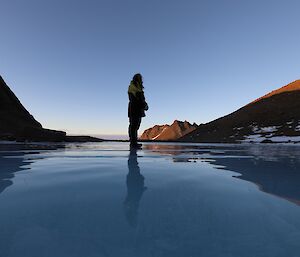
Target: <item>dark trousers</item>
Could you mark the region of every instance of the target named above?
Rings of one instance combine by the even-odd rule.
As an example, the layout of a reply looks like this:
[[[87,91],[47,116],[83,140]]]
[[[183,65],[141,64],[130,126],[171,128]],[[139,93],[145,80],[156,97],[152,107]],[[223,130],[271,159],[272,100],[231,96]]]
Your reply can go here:
[[[131,144],[135,144],[137,143],[138,131],[139,128],[141,123],[141,117],[129,117],[129,126],[128,130],[130,142]]]

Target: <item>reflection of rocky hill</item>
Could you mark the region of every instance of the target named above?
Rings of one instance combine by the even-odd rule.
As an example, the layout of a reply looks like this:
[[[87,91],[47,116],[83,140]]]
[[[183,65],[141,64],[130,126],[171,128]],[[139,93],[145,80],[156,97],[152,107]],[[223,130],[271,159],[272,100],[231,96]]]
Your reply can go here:
[[[0,173],[0,193],[2,193],[5,189],[13,184],[11,180],[14,176],[14,173],[23,169],[25,168],[21,168],[21,167],[27,164],[29,164],[24,161],[23,157],[24,155],[18,153],[16,157],[14,153],[14,157],[13,162],[11,158],[5,158],[11,155],[7,153],[5,154],[1,153],[3,154],[0,154],[0,168],[1,166]]]
[[[175,140],[189,133],[197,128],[197,124],[190,124],[190,123],[186,121],[182,122],[182,121],[175,120],[171,125],[165,124],[167,125],[155,125],[155,126],[144,131],[141,137],[139,138],[142,140],[151,140],[155,141],[160,140]]]
[[[238,178],[251,182],[259,186],[260,190],[291,201],[300,205],[300,189],[299,185],[300,177],[300,149],[296,146],[272,145],[254,145],[250,146],[244,145],[182,145],[150,144],[144,146],[143,150],[150,151],[163,155],[171,155],[174,162],[188,162],[200,160],[210,163],[219,169],[229,170],[239,173]]]
[[[300,80],[297,80],[258,99],[236,111],[228,115],[205,124],[201,124],[197,129],[186,135],[181,138],[180,141],[195,142],[224,142],[251,141],[260,142],[264,141],[269,142],[280,142],[295,141],[300,142]]]
[[[261,159],[256,160],[251,158],[250,159],[246,158],[242,160],[237,158],[219,158],[215,160],[214,164],[224,166],[223,170],[224,169],[233,171],[237,172],[241,174],[238,178],[248,181],[252,182],[258,185],[262,191],[281,197],[296,203],[300,205],[300,189],[299,185],[300,177],[300,162],[295,162],[288,158],[283,159],[279,159],[276,161],[269,161]]]
[[[300,149],[292,146],[287,147],[281,146],[262,146],[258,147],[251,147],[241,148],[241,152],[236,152],[237,155],[246,155],[250,158],[237,158],[233,157],[225,158],[213,158],[214,160],[213,164],[219,165],[223,166],[224,169],[236,172],[242,174],[237,178],[255,183],[259,186],[260,190],[291,201],[300,205],[300,189],[299,185],[300,177]]]
[[[0,75],[0,139],[12,139],[23,140],[46,141],[61,141],[65,139],[66,134],[65,132],[46,129],[42,128],[42,126],[39,122],[35,120],[33,116],[28,112],[15,95],[10,89]]]
[[[34,152],[34,154],[39,154],[41,150],[42,152],[48,151],[53,151],[59,149],[64,149],[65,145],[45,144],[44,145],[40,144],[0,144],[0,194],[9,186],[13,185],[12,181],[15,176],[15,173],[20,171],[29,169],[30,168],[25,166],[34,162],[34,159],[28,160],[25,157],[25,156]],[[38,158],[43,158],[39,156]]]

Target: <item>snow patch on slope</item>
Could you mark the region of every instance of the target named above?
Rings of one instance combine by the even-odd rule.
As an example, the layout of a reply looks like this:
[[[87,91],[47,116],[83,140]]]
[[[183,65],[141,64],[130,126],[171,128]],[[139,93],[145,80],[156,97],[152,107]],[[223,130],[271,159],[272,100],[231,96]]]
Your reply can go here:
[[[259,143],[265,140],[267,140],[271,142],[282,143],[300,143],[300,136],[297,135],[293,136],[277,135],[280,134],[278,130],[283,127],[279,126],[275,126],[259,127],[258,126],[254,124],[250,126],[252,127],[253,134],[245,136],[243,140],[240,140],[240,142],[248,143],[250,142]],[[294,130],[299,132],[300,130],[300,124],[298,121],[298,125],[294,128]],[[294,121],[290,121],[286,123],[286,125],[290,125],[295,122]],[[291,126],[288,127],[291,128]]]
[[[154,140],[160,136],[164,131],[167,127],[165,127],[158,135],[152,138],[152,140]]]
[[[254,134],[256,135],[249,135],[242,140],[244,142],[260,142],[266,139],[266,138],[259,134]]]
[[[271,138],[270,139],[274,142],[300,142],[300,136],[292,136],[294,137],[288,136],[275,136]]]
[[[278,130],[279,126],[275,126],[261,127],[260,128],[257,126],[252,126],[252,131],[256,133],[269,133],[276,132]]]
[[[241,142],[247,143],[252,142],[256,143],[260,143],[265,140],[271,140],[272,142],[281,143],[291,143],[289,142],[296,143],[300,143],[300,136],[279,136],[267,137],[263,135],[257,134],[253,135],[250,135],[245,137]]]

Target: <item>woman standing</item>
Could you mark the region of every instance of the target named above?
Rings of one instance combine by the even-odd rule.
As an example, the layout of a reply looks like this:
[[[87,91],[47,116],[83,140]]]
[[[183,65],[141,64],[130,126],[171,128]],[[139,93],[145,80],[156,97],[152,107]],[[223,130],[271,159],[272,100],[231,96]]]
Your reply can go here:
[[[142,117],[145,117],[145,111],[149,110],[148,109],[148,106],[145,100],[145,98],[143,88],[143,83],[141,74],[135,74],[130,84],[128,89],[129,103],[128,108],[129,126],[128,130],[130,142],[130,147],[137,147],[141,146],[137,143],[138,130],[140,126]]]

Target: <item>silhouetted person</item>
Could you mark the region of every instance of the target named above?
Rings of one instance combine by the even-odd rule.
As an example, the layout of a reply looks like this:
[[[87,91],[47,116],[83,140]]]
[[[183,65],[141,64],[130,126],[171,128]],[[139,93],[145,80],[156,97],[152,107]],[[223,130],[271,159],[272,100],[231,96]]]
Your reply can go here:
[[[143,83],[141,74],[135,74],[130,84],[128,89],[129,103],[128,108],[129,126],[128,130],[130,142],[130,146],[132,147],[136,147],[140,146],[137,142],[138,130],[140,126],[142,117],[145,117],[145,110],[148,110],[148,106],[145,100],[145,98],[143,88]]]
[[[140,169],[138,165],[137,158],[137,149],[133,147],[130,151],[130,154],[128,160],[128,168],[129,172],[128,172],[126,180],[127,188],[127,194],[126,198],[124,202],[124,207],[125,215],[127,219],[129,224],[134,227],[136,227],[137,223],[137,218],[139,203],[143,194],[143,192],[147,189],[144,185],[144,176],[140,174]]]

